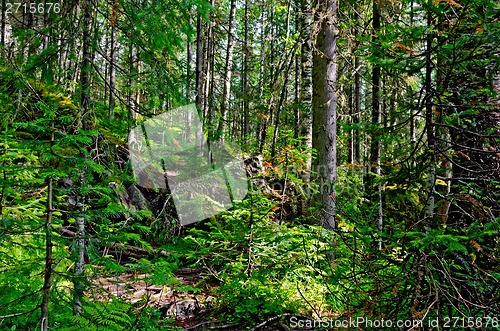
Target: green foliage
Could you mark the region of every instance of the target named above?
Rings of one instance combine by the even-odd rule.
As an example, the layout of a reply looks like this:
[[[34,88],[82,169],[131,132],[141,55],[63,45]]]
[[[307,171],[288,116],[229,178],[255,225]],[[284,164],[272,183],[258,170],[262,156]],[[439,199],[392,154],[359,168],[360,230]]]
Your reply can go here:
[[[328,234],[320,227],[308,225],[277,224],[272,213],[277,204],[269,198],[252,193],[252,197],[245,200],[229,211],[220,216],[204,222],[202,226],[189,230],[188,235],[177,241],[178,251],[187,254],[188,262],[194,266],[204,266],[211,272],[206,282],[220,284],[215,292],[218,298],[216,309],[216,314],[233,321],[243,321],[247,323],[286,312],[298,312],[311,313],[312,309],[321,309],[327,290],[324,284],[325,275],[321,270],[327,265],[326,254],[328,247]]]
[[[92,66],[86,69],[91,82],[89,112],[81,114],[81,47],[84,25],[82,15],[85,3],[65,3],[63,12],[7,17],[6,37],[12,45],[0,45],[0,316],[14,315],[0,321],[1,330],[39,330],[45,258],[48,178],[54,181],[52,221],[53,265],[49,321],[52,330],[181,330],[143,298],[135,305],[118,298],[105,302],[97,279],[140,273],[145,282],[170,287],[176,294],[216,296],[215,307],[200,318],[242,322],[241,329],[283,313],[298,313],[316,317],[409,319],[499,315],[499,207],[497,93],[499,26],[496,1],[381,1],[382,27],[376,37],[369,30],[372,3],[348,1],[339,6],[337,23],[338,173],[336,180],[337,230],[328,232],[320,226],[322,186],[307,169],[313,152],[306,147],[303,122],[311,107],[305,99],[300,56],[307,37],[303,30],[304,2],[248,1],[248,20],[242,3],[237,6],[236,45],[232,66],[224,66],[228,1],[217,1],[213,7],[205,0],[124,1],[92,2],[90,49]],[[242,144],[247,153],[258,151],[266,158],[264,175],[270,186],[251,193],[230,210],[191,226],[180,227],[172,209],[138,210],[123,198],[134,181],[128,160],[127,134],[141,120],[192,101],[196,92],[195,80],[196,18],[200,14],[202,31],[202,84],[206,129],[211,137],[224,134]],[[84,283],[86,287],[82,316],[73,316],[75,221],[83,215],[86,223]],[[214,132],[220,119],[221,79],[228,67],[233,70],[226,132]],[[371,118],[371,71],[376,65],[382,69],[382,123]],[[200,268],[201,279],[191,283],[181,282],[174,273],[184,267]],[[382,142],[381,174],[368,162],[372,142]],[[144,189],[145,198],[166,207],[168,191]],[[110,92],[109,64],[115,60],[116,84]],[[115,30],[117,54],[110,59],[110,30]],[[188,165],[193,168],[208,164],[204,157]],[[111,92],[116,98],[112,117],[108,98]],[[383,227],[378,226],[379,206],[383,213]],[[242,46],[247,23],[249,45]],[[247,137],[242,131],[247,120],[250,127]],[[321,20],[314,19],[312,30],[316,31]],[[244,105],[249,106],[249,118],[245,118]],[[354,156],[356,143],[361,153]]]
[[[30,330],[39,328],[39,310],[43,283],[45,235],[43,231],[47,214],[47,177],[54,180],[52,228],[54,272],[52,276],[52,293],[50,305],[50,321],[53,329],[68,330],[80,329],[87,330],[128,330],[139,324],[150,330],[163,330],[168,324],[148,308],[147,314],[142,312],[135,318],[138,307],[117,300],[107,303],[96,300],[92,296],[85,302],[81,317],[73,316],[72,303],[73,274],[72,238],[66,237],[62,229],[71,229],[78,212],[74,205],[78,196],[85,196],[85,216],[88,230],[87,255],[90,263],[86,269],[87,276],[92,276],[95,266],[100,265],[100,274],[117,274],[132,270],[142,270],[151,274],[152,280],[158,283],[171,273],[172,265],[160,262],[151,267],[150,261],[138,260],[126,267],[115,262],[112,256],[103,256],[100,251],[103,244],[116,242],[135,245],[147,250],[152,247],[145,239],[151,230],[142,223],[149,215],[142,210],[132,215],[119,202],[115,192],[106,184],[122,172],[113,165],[114,158],[103,158],[101,152],[109,146],[109,141],[97,130],[78,130],[76,108],[71,99],[64,96],[53,88],[32,80],[26,80],[11,70],[1,69],[2,103],[6,106],[1,113],[2,125],[0,147],[0,172],[2,176],[0,187],[0,283],[2,290],[2,299],[0,305],[0,316],[22,313],[22,315],[0,320],[0,328]],[[24,111],[20,112],[10,105],[23,104]],[[79,183],[80,174],[85,171],[85,183]],[[10,87],[15,85],[25,92],[18,93]]]

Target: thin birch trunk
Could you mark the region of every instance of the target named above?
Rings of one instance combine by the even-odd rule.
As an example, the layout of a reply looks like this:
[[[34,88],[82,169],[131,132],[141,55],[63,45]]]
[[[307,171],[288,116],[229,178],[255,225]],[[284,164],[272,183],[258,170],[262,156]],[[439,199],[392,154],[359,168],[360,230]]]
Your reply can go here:
[[[231,84],[232,70],[234,47],[235,22],[236,0],[231,0],[229,18],[229,27],[227,45],[226,61],[225,68],[224,87],[223,91],[221,108],[220,113],[221,118],[219,120],[217,132],[218,137],[222,140],[224,139],[224,127],[226,123],[227,119],[227,112],[229,108],[230,103],[231,91]]]
[[[247,146],[248,142],[248,136],[250,131],[249,126],[250,119],[249,118],[249,76],[248,74],[249,70],[248,66],[250,54],[249,41],[249,5],[248,0],[245,0],[245,11],[244,22],[245,22],[244,31],[243,59],[242,80],[243,78],[243,136]]]
[[[361,65],[360,56],[355,54],[354,57],[355,57],[354,61],[355,65],[354,72],[354,108],[353,123],[359,124],[361,120],[361,85],[360,76]],[[353,163],[357,164],[361,163],[361,155],[360,146],[361,142],[360,131],[359,129],[353,132]],[[355,13],[356,22],[360,21],[359,20],[358,8],[356,8]],[[358,30],[357,25],[354,30],[354,35],[357,36],[358,34]],[[357,41],[356,43],[356,48],[359,46]]]

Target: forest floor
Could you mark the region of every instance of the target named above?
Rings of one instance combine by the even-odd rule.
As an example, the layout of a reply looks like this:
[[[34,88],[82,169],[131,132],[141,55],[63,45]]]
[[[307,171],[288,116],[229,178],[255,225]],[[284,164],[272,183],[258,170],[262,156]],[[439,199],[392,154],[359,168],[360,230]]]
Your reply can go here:
[[[175,272],[176,284],[171,286],[161,286],[153,285],[147,281],[149,275],[137,273],[129,273],[117,275],[113,277],[99,277],[92,282],[101,290],[92,295],[96,300],[105,301],[111,301],[115,297],[138,306],[138,313],[146,307],[154,307],[158,309],[165,318],[173,320],[172,326],[178,326],[187,329],[197,324],[207,316],[213,306],[215,299],[211,292],[212,288],[206,288],[206,290],[198,292],[179,290],[179,287],[188,288],[198,288],[196,285],[200,282],[203,275],[203,270],[195,268],[181,268]]]

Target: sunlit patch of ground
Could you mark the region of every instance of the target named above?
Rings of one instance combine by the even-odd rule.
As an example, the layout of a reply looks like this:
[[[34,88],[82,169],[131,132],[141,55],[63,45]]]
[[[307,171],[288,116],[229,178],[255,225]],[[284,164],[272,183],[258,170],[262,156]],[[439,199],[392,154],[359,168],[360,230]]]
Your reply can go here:
[[[104,277],[96,278],[92,283],[101,290],[88,295],[95,300],[104,301],[110,301],[115,298],[120,298],[120,299],[140,307],[150,306],[155,307],[167,318],[175,320],[174,326],[188,327],[199,322],[200,318],[207,315],[214,303],[215,298],[208,293],[204,292],[194,293],[179,291],[177,286],[166,286],[154,285],[148,282],[148,274],[142,274],[128,273],[110,277]],[[184,268],[176,272],[176,278],[179,282],[180,286],[194,286],[200,280],[200,269],[194,269]]]

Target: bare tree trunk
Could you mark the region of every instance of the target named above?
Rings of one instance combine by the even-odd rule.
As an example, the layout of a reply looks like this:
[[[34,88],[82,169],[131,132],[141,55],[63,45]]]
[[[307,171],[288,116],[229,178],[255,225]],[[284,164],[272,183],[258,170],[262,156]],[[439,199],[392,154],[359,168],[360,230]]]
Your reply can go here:
[[[203,89],[204,93],[203,100],[203,124],[208,130],[208,141],[212,140],[214,136],[213,131],[213,105],[214,61],[214,45],[215,47],[214,36],[213,21],[214,19],[212,13],[210,16],[210,20],[207,24],[206,33],[206,38],[204,53],[203,69],[202,71],[204,75],[202,79],[204,83]],[[215,6],[214,0],[210,0],[211,6]]]
[[[294,84],[294,94],[295,98],[294,117],[294,121],[293,125],[294,131],[294,138],[297,139],[300,134],[300,123],[301,117],[300,112],[301,94],[300,87],[301,77],[300,58],[297,52],[294,57],[295,59],[295,68],[294,75],[295,79]],[[300,1],[296,1],[296,6],[294,19],[295,21],[295,33],[299,33],[300,29],[300,12],[298,8]]]
[[[206,37],[204,38],[199,36],[201,39],[203,50],[203,55],[202,76],[201,76],[203,92],[203,104],[202,108],[203,112],[203,124],[209,128],[209,124],[211,123],[208,112],[209,92],[210,79],[211,69],[211,58],[210,60],[211,44],[212,39],[211,37],[212,23],[211,21],[206,24]],[[201,25],[201,17],[199,21]],[[203,44],[203,39],[206,41]],[[209,132],[210,136],[212,134]],[[200,31],[200,28],[197,30]]]
[[[85,263],[85,215],[84,217],[85,209],[85,201],[84,196],[79,193],[77,199],[78,216],[76,218],[76,228],[77,228],[74,246],[76,256],[74,282],[74,314],[78,316],[81,315],[82,309],[82,301],[84,289],[83,282],[83,270]],[[83,170],[80,175],[80,186],[83,186],[85,174]]]
[[[264,82],[265,60],[265,44],[266,36],[265,29],[266,25],[265,18],[265,11],[266,10],[262,9],[260,20],[260,27],[261,31],[260,42],[261,47],[260,50],[259,76],[259,95],[258,100],[262,102],[264,90]],[[263,127],[262,123],[266,115],[260,110],[257,114],[259,118],[258,119],[256,133],[256,139],[260,147],[261,145],[261,140]]]
[[[83,1],[84,8],[83,19],[83,42],[82,53],[83,61],[80,76],[80,81],[82,88],[80,113],[79,114],[79,127],[86,129],[90,110],[90,80],[91,60],[90,37],[91,33],[92,11],[92,5],[90,0]],[[84,235],[85,237],[84,196],[78,192],[77,201],[77,206],[80,212],[76,218],[77,236],[74,245],[75,255],[74,296],[74,315],[81,315],[82,309],[83,285],[83,269],[85,262],[84,258],[85,248]],[[81,170],[80,177],[80,186],[84,184],[85,172]]]
[[[312,39],[311,25],[312,21],[311,4],[311,0],[302,0],[302,30],[304,41],[301,48],[301,58],[302,70],[301,75],[302,79],[301,92],[301,99],[304,110],[302,116],[302,130],[301,135],[305,137],[305,144],[308,149],[311,149],[313,145],[312,140],[313,140],[312,136],[313,128],[312,130],[313,117],[312,110],[313,88],[312,78],[313,64]],[[307,181],[310,177],[309,171],[306,171],[303,179]],[[311,158],[308,158],[307,165],[307,170],[311,169]]]
[[[109,52],[110,47],[109,42],[111,38],[110,39],[107,35],[106,36],[107,32],[105,32],[104,43],[104,54],[108,54]],[[103,87],[103,93],[102,91],[103,98],[104,100],[108,100],[108,108],[109,108],[109,97],[108,93],[109,89],[109,84],[105,83]],[[109,61],[105,59],[104,60],[103,67],[104,73],[103,77],[109,77]],[[109,109],[108,109],[108,113],[109,113]]]
[[[79,117],[78,122],[79,127],[85,128],[85,124],[84,119],[88,114],[90,103],[90,77],[89,72],[91,69],[91,51],[90,47],[91,42],[90,37],[91,33],[92,7],[90,0],[83,0],[84,9],[83,26],[84,26],[83,35],[83,39],[82,56],[83,60],[80,72],[80,82],[82,90],[81,95],[81,105]]]
[[[245,13],[244,20],[245,24],[244,31],[243,59],[242,80],[243,78],[243,136],[247,146],[248,142],[248,136],[250,131],[249,126],[249,81],[248,83],[249,78],[248,74],[249,70],[248,66],[250,53],[248,32],[249,28],[249,7],[248,0],[245,0]]]
[[[137,114],[134,99],[133,97],[134,93],[132,86],[133,84],[133,78],[132,78],[136,72],[135,68],[135,64],[137,60],[135,46],[131,43],[129,47],[129,71],[128,76],[129,74],[128,82],[127,82],[129,89],[127,98],[128,108],[129,106],[130,115],[132,119],[136,119],[137,118]]]
[[[370,167],[374,168],[374,172],[378,178],[381,174],[381,142],[380,138],[381,130],[381,122],[382,92],[381,87],[382,83],[381,76],[381,69],[379,63],[374,63],[372,71],[372,123],[376,128],[371,135]],[[380,27],[380,20],[381,18],[378,3],[379,0],[373,0],[373,47],[378,51],[374,51],[375,56],[379,57],[378,46]],[[376,194],[378,207],[377,214],[377,223],[379,231],[382,231],[383,225],[382,193],[380,184],[378,184]],[[382,249],[382,238],[379,238],[378,249]],[[370,192],[373,185],[373,175],[370,181]]]
[[[217,134],[219,138],[223,140],[224,133],[223,132],[225,124],[227,117],[227,112],[229,108],[230,103],[231,89],[232,65],[233,61],[234,41],[235,27],[235,22],[236,0],[231,0],[229,18],[229,27],[227,44],[226,63],[224,83],[224,88],[222,98],[221,110],[220,113],[221,117],[218,124]]]
[[[137,54],[138,50],[136,49],[135,57],[137,64],[136,68],[137,80],[137,84],[138,86],[135,92],[134,101],[136,109],[136,113],[140,111],[141,97],[141,91],[140,86],[141,86],[140,82],[141,76],[141,62],[140,57],[138,53]]]
[[[42,81],[47,82],[53,84],[54,81],[55,67],[59,67],[60,63],[55,64],[52,57],[44,63],[41,72]],[[49,31],[42,36],[41,49],[45,50],[49,47],[49,43],[52,41],[53,29],[52,27],[49,27]],[[46,10],[43,14],[43,26],[50,26],[49,18]],[[44,0],[44,6],[47,6],[47,0]]]
[[[1,43],[2,47],[5,47],[6,25],[6,0],[2,0],[2,5],[1,24]]]
[[[313,146],[317,151],[317,158],[318,174],[321,186],[323,205],[324,227],[333,231],[336,227],[336,196],[335,185],[337,173],[337,142],[336,137],[337,133],[336,120],[337,115],[336,108],[337,99],[336,97],[337,59],[336,36],[336,0],[328,0],[320,3],[319,16],[323,19],[319,33],[316,40],[316,46],[318,50],[314,55],[314,65],[313,69],[314,79],[313,112]]]
[[[275,12],[273,7],[271,7],[269,17],[270,32],[269,37],[270,41],[269,46],[270,50],[269,54],[270,72],[269,79],[272,87],[277,82],[280,70],[272,70],[275,65],[274,61],[275,43],[275,35],[276,25],[274,24]],[[269,125],[272,125],[273,121],[273,112],[275,95],[273,90],[271,90],[271,97],[268,103],[266,112],[262,114],[262,121],[260,133],[259,144],[259,152],[262,153],[264,148],[267,137],[267,130]]]
[[[192,46],[191,42],[190,37],[188,37],[188,41],[186,47],[186,103],[190,103],[192,99],[191,92],[191,73],[192,53]]]
[[[436,142],[434,134],[433,104],[432,81],[432,49],[433,35],[431,31],[429,31],[426,40],[426,56],[425,60],[426,66],[424,88],[425,86],[425,99],[427,138],[428,146],[431,153],[431,158],[429,182],[429,196],[427,204],[428,212],[427,224],[428,226],[427,230],[429,230],[434,217],[435,193],[436,160]],[[432,14],[430,9],[427,14],[427,23],[429,30],[432,26]],[[431,5],[431,1],[429,1],[429,5]]]
[[[195,101],[198,108],[203,110],[204,100],[203,102],[204,97],[203,88],[203,80],[202,78],[204,62],[203,55],[204,55],[203,42],[203,26],[202,21],[201,14],[197,14],[197,26],[196,49],[196,68],[195,77],[196,83],[195,81],[196,87],[196,97]]]
[[[293,63],[294,56],[291,53],[289,63],[285,72],[284,79],[283,87],[281,91],[280,98],[277,106],[276,115],[274,126],[273,136],[271,150],[271,157],[274,158],[276,153],[276,146],[278,135],[280,119],[281,112],[283,103],[285,99],[288,85],[288,80],[291,67]]]
[[[360,57],[355,54],[354,57],[355,57],[354,61],[355,65],[354,72],[354,108],[353,123],[359,124],[361,120],[361,85],[360,76],[361,64]],[[352,163],[361,163],[361,155],[360,146],[361,142],[360,135],[360,129],[353,131],[353,158]],[[358,7],[355,11],[356,25],[359,19]],[[358,32],[357,25],[354,30],[354,35],[357,36]],[[358,43],[357,41],[355,47],[358,48]]]
[[[46,254],[45,259],[44,282],[42,294],[43,294],[41,306],[41,331],[48,331],[49,321],[49,307],[51,284],[52,271],[53,267],[52,248],[53,247],[52,240],[52,215],[54,210],[52,205],[53,193],[53,178],[48,178],[47,214],[45,227],[46,243],[45,241]]]
[[[203,37],[203,26],[201,16],[198,12],[197,19],[197,26],[196,49],[196,64],[195,75],[196,93],[195,102],[198,110],[203,117],[203,121],[205,120],[204,117],[205,112],[204,107],[205,103],[204,99],[205,99],[203,84],[203,74],[204,60]],[[197,144],[200,148],[200,152],[203,145],[202,138],[200,134],[200,130],[196,130],[196,138]]]
[[[111,31],[109,69],[109,119],[112,120],[114,119],[115,94],[116,69],[115,71],[116,62],[115,57],[116,59],[116,23],[118,12],[118,5],[117,0],[113,0],[112,11],[110,19]]]
[[[192,53],[191,36],[189,35],[187,36],[186,57],[186,101],[188,104],[191,103],[192,98],[191,93],[191,71]],[[186,112],[186,127],[185,136],[187,140],[191,134],[191,127],[192,123],[191,112]]]

